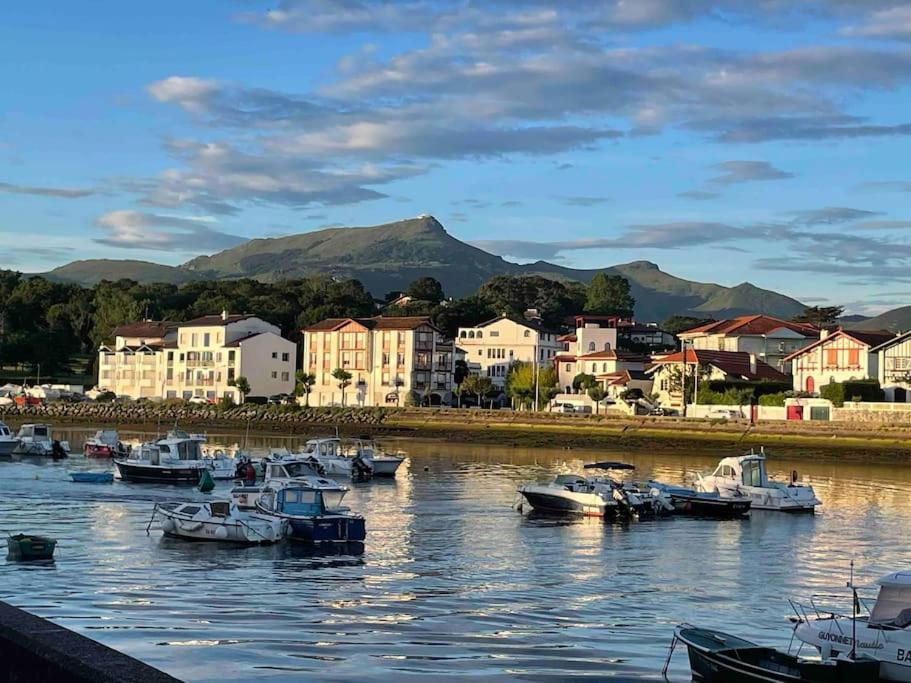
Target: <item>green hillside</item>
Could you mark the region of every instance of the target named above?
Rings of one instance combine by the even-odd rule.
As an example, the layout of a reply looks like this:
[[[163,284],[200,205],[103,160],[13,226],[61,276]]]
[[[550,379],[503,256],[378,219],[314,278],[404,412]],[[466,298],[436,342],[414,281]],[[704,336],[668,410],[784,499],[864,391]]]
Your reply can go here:
[[[190,281],[194,276],[185,272],[181,268],[137,260],[90,259],[77,261],[59,267],[41,275],[55,281],[76,283],[85,286],[92,286],[104,279],[113,281],[128,278],[141,282],[160,282],[178,284]]]
[[[911,329],[911,306],[904,306],[886,312],[874,317],[868,318],[860,322],[851,325],[851,329],[868,330],[887,330],[895,332],[903,332]]]

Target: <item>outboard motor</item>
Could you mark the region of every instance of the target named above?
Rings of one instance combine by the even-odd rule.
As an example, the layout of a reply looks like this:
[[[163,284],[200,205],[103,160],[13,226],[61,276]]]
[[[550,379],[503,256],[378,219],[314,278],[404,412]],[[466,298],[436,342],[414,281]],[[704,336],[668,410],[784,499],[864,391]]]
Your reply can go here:
[[[373,471],[372,466],[368,463],[359,455],[356,455],[352,460],[352,464],[351,468],[352,474],[352,479],[359,481],[364,481],[369,480],[372,476]]]
[[[797,485],[798,479],[798,474],[797,470],[792,470],[791,477],[791,484],[792,486]]]
[[[69,457],[61,444],[59,440],[54,440],[52,444],[51,453],[53,459],[57,460]]]

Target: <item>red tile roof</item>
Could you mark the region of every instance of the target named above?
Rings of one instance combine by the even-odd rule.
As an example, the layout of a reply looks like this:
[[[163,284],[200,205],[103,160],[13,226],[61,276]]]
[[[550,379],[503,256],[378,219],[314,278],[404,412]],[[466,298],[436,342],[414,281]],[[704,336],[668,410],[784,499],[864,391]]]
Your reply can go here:
[[[694,365],[697,361],[701,365],[712,365],[728,375],[740,377],[749,380],[759,380],[763,379],[781,381],[789,381],[789,377],[761,360],[756,359],[756,371],[751,373],[751,365],[750,354],[743,352],[715,351],[686,349],[686,362]],[[683,351],[667,355],[656,361],[653,367],[663,365],[679,364],[683,363]]]
[[[577,357],[577,360],[610,360],[633,361],[640,361],[644,362],[647,360],[645,356],[636,353],[613,350],[603,350],[585,354]]]
[[[818,336],[818,329],[813,325],[806,323],[797,323],[759,314],[707,323],[681,332],[677,335],[681,337],[696,334],[716,334],[729,336],[758,335],[768,334],[776,330],[784,328],[808,337]]]
[[[413,330],[424,325],[437,329],[428,316],[410,316],[394,317],[377,316],[370,318],[327,318],[304,329],[303,332],[334,331],[352,322],[372,330]]]
[[[897,335],[895,333],[886,331],[865,331],[845,330],[839,329],[826,337],[796,351],[785,358],[784,360],[790,360],[808,351],[839,337],[846,336],[872,349],[895,339]]]

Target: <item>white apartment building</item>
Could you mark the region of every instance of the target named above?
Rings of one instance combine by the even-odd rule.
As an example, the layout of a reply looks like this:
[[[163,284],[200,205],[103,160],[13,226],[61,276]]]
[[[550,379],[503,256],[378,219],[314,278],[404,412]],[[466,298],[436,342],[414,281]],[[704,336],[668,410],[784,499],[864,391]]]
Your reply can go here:
[[[452,396],[453,364],[453,344],[445,342],[439,329],[426,316],[396,317],[377,316],[372,318],[335,318],[323,320],[303,330],[304,354],[304,369],[315,376],[316,380],[308,399],[311,406],[350,405],[371,406],[404,405],[409,395],[412,402],[436,405],[451,403]],[[333,374],[338,368],[351,373],[350,385],[343,388]]]
[[[244,376],[250,384],[249,397],[262,398],[279,393],[292,393],[295,385],[296,345],[281,336],[279,328],[253,315],[232,315],[224,312],[220,315],[208,315],[186,322],[144,321],[115,328],[113,346],[103,344],[99,350],[98,387],[125,397],[154,399],[203,397],[213,401],[226,396],[239,403],[243,398],[233,383],[239,377]]]
[[[515,362],[537,362],[540,367],[550,365],[557,354],[563,347],[556,332],[546,329],[538,322],[503,315],[473,327],[459,328],[457,342],[459,348],[464,351],[469,369],[473,374],[490,377],[496,387],[504,387],[510,365]]]

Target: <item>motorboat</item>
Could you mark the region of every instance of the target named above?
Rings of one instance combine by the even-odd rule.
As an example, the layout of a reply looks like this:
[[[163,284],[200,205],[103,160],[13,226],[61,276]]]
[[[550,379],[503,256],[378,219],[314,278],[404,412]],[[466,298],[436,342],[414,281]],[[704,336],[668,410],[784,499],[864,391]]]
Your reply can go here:
[[[817,506],[822,504],[810,485],[798,483],[796,471],[792,473],[791,480],[787,484],[768,479],[764,451],[757,452],[751,451],[743,456],[723,458],[711,475],[697,475],[696,490],[709,493],[717,492],[723,498],[749,497],[752,503],[752,510],[770,510],[786,512],[813,512]]]
[[[85,457],[113,458],[114,457],[122,458],[129,457],[130,447],[126,445],[119,439],[119,433],[115,430],[98,430],[92,438],[85,440],[83,449]]]
[[[746,516],[750,511],[752,500],[748,496],[730,497],[723,497],[717,492],[703,492],[690,488],[672,485],[652,480],[646,484],[651,489],[661,490],[670,497],[675,513],[702,517],[725,518],[736,518]]]
[[[320,482],[330,483],[343,488],[347,491],[348,489],[331,480],[324,478],[318,462],[312,459],[290,459],[274,460],[270,459],[265,461],[265,467],[264,480],[266,484],[287,484],[299,479],[314,476],[319,478]]]
[[[19,440],[12,433],[9,427],[4,423],[0,421],[0,456],[8,456],[12,454],[19,445]]]
[[[893,572],[878,579],[879,591],[872,609],[865,614],[864,601],[858,598],[852,581],[847,585],[853,591],[852,614],[846,615],[820,609],[811,597],[808,605],[794,601],[790,601],[798,616],[795,620],[794,637],[803,643],[814,646],[823,658],[854,654],[879,661],[882,680],[889,681],[911,682],[911,570]]]
[[[269,544],[284,540],[289,530],[288,521],[272,516],[268,516],[239,508],[233,501],[212,501],[203,503],[189,502],[156,503],[147,530],[151,528],[154,521],[158,518],[162,530],[165,535],[191,540],[251,544]]]
[[[334,482],[310,475],[285,484],[266,485],[256,501],[256,509],[259,513],[278,519],[287,521],[290,526],[289,538],[312,543],[360,543],[366,539],[365,519],[361,516],[351,513],[348,508],[342,507],[341,502],[348,489]]]
[[[583,476],[571,474],[560,474],[551,483],[520,486],[518,490],[534,511],[547,514],[579,514],[585,516],[613,518],[618,516],[636,518],[664,514],[673,511],[670,497],[656,490],[645,490],[633,484],[623,484],[607,476]],[[585,469],[598,469],[607,471],[636,469],[632,465],[616,462],[599,462],[584,465]]]
[[[382,449],[372,440],[365,437],[355,439],[347,454],[359,457],[370,465],[374,477],[395,477],[398,467],[406,460],[403,453],[390,454]]]
[[[13,451],[13,455],[42,456],[60,458],[67,457],[70,451],[69,442],[52,439],[52,428],[46,424],[23,424],[18,431],[16,437],[19,443]]]
[[[206,463],[212,477],[217,480],[230,480],[242,478],[238,476],[238,467],[250,461],[250,455],[238,446],[232,449],[227,450],[220,448],[202,448],[203,458]]]
[[[760,646],[742,638],[718,631],[683,624],[676,629],[665,669],[665,674],[677,643],[682,643],[686,646],[693,680],[708,683],[789,682],[828,683],[872,683],[880,680],[879,665],[875,661],[842,657],[819,660],[802,658],[773,648]]]
[[[368,459],[359,453],[347,454],[342,446],[342,440],[336,437],[309,439],[301,452],[292,454],[292,457],[305,459],[312,457],[321,465],[326,475],[335,476],[342,476],[357,480],[369,479],[373,474],[373,469]]]
[[[156,441],[142,444],[127,459],[114,459],[116,477],[128,482],[141,483],[160,483],[194,485],[198,484],[203,471],[208,469],[201,452],[200,441],[189,436],[183,437],[169,433],[167,437]]]

